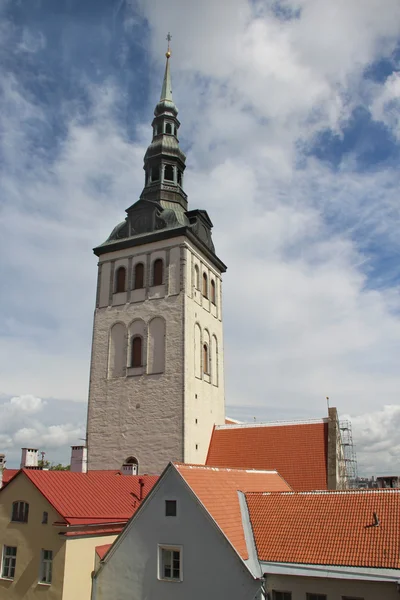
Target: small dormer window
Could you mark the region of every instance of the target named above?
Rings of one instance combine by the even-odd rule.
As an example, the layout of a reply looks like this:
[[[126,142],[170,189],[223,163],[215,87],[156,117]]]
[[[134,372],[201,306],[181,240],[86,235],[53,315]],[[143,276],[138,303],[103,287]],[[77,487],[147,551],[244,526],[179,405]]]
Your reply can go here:
[[[21,522],[26,523],[28,522],[29,508],[29,504],[23,501],[18,501],[13,503],[12,508],[12,516],[11,520],[15,522]]]
[[[168,164],[169,165],[165,165],[164,174],[164,180],[173,181],[174,181],[174,171],[173,166]]]
[[[172,125],[170,123],[166,123],[165,129],[165,133],[168,134],[172,134]]]

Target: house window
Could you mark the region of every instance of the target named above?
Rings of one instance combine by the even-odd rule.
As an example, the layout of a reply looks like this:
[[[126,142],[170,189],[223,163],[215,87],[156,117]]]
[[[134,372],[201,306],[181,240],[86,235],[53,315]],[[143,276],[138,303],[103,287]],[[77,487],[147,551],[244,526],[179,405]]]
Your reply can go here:
[[[144,267],[143,263],[139,263],[135,265],[134,280],[134,289],[140,289],[144,287]]]
[[[159,547],[159,579],[174,581],[182,581],[182,555],[181,548],[168,546]]]
[[[292,593],[290,592],[279,591],[273,590],[272,593],[272,600],[292,600]]]
[[[166,516],[175,517],[177,514],[177,504],[176,500],[166,500],[165,503],[165,514]]]
[[[15,573],[16,563],[17,547],[8,546],[4,546],[3,550],[2,573],[2,577],[9,579],[14,579]]]
[[[199,268],[196,264],[195,267],[195,288],[199,290],[200,288],[199,270]]]
[[[141,367],[142,365],[142,338],[138,336],[137,336],[132,339],[132,345],[131,366],[134,367]]]
[[[203,346],[203,369],[205,374],[209,374],[210,371],[209,366],[209,351],[208,346],[209,345],[205,344]]]
[[[327,600],[327,596],[324,594],[318,594],[310,593],[306,593],[306,600]]]
[[[163,281],[163,261],[160,259],[158,259],[154,261],[153,266],[153,285],[155,286],[162,285]]]
[[[43,548],[41,558],[40,577],[39,582],[42,583],[50,584],[52,580],[52,568],[53,552],[50,550],[44,550]]]
[[[118,293],[125,292],[126,287],[126,269],[123,267],[119,267],[117,271],[116,280],[116,293]]]
[[[203,296],[206,298],[208,298],[208,283],[207,274],[205,273],[203,273]]]
[[[44,511],[42,517],[42,524],[48,524],[48,512]]]
[[[12,516],[11,520],[16,522],[20,522],[27,523],[28,521],[29,508],[29,504],[25,502],[21,501],[13,502],[12,509]]]
[[[214,304],[216,304],[216,290],[215,281],[213,280],[211,280],[211,302]]]

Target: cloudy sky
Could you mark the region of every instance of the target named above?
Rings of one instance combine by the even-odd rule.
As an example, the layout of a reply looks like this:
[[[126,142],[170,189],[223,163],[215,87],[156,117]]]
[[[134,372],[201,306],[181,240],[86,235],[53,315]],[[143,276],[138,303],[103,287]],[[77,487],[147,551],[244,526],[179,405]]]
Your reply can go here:
[[[213,221],[216,252],[229,267],[224,280],[226,401],[229,415],[241,419],[270,420],[326,416],[326,395],[344,418],[351,417],[360,474],[400,472],[400,298],[399,291],[400,237],[399,171],[400,145],[400,2],[391,0],[351,0],[121,0],[0,0],[0,312],[0,450],[7,453],[9,467],[17,464],[21,445],[38,445],[52,462],[69,461],[69,446],[84,437],[92,323],[96,280],[96,259],[91,249],[103,241],[140,193],[143,185],[142,159],[151,137],[150,121],[161,88],[166,32],[172,31],[173,88],[181,122],[181,145],[188,157],[185,184],[191,207],[207,209]]]

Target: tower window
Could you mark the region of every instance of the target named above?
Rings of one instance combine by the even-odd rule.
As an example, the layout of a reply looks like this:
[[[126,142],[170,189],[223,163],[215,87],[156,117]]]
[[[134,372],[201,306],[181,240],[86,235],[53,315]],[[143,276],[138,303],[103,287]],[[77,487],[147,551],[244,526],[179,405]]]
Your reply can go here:
[[[132,349],[131,366],[134,367],[141,367],[142,365],[142,338],[138,336],[137,336],[132,339]]]
[[[174,181],[174,170],[172,165],[166,165],[164,171],[164,180],[173,181]]]
[[[125,292],[126,288],[126,269],[123,267],[119,267],[117,271],[116,280],[116,287],[115,291],[116,293]]]
[[[158,259],[154,261],[153,268],[153,285],[155,286],[162,285],[163,283],[163,261],[160,259]]]
[[[139,263],[135,265],[134,280],[134,289],[140,289],[144,287],[144,267],[143,263]]]
[[[198,291],[200,288],[199,269],[199,268],[196,264],[195,266],[195,287]]]
[[[204,297],[207,298],[208,298],[208,281],[207,274],[205,273],[203,273],[203,290],[202,292]]]
[[[178,185],[182,185],[182,173],[179,169],[178,171],[177,178]]]
[[[165,133],[168,134],[172,134],[172,125],[170,123],[166,123],[165,129]]]
[[[209,374],[210,370],[209,365],[209,349],[207,344],[204,344],[203,347],[203,369],[205,374]]]
[[[216,304],[216,290],[215,281],[213,280],[211,280],[211,302],[214,304]]]
[[[157,181],[159,181],[160,177],[160,170],[158,166],[153,166],[151,170],[151,180],[152,182]]]
[[[177,136],[177,128],[175,125],[174,130],[174,135]]]

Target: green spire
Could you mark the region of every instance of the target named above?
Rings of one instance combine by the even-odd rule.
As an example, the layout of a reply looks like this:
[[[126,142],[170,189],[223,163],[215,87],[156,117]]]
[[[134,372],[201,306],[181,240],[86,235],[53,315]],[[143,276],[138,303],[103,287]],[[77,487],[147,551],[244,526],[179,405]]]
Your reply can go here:
[[[166,64],[164,77],[162,89],[160,98],[160,102],[165,101],[173,102],[172,94],[171,73],[170,75],[169,59],[171,55],[170,46],[171,35],[168,32],[167,38],[168,44],[168,48],[166,54]]]

